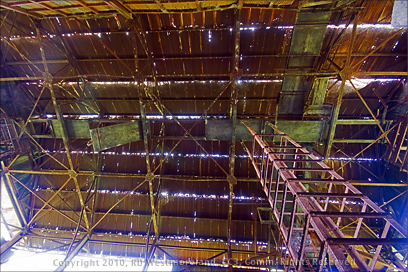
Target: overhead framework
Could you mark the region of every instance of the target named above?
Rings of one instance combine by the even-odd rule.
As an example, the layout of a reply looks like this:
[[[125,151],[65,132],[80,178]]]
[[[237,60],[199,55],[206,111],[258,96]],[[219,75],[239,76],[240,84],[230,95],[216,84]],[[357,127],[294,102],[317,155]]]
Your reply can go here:
[[[1,52],[0,147],[2,198],[11,200],[1,211],[2,221],[13,238],[1,245],[1,257],[7,259],[10,251],[28,249],[38,252],[59,252],[66,261],[81,257],[137,259],[142,263],[140,270],[147,271],[152,260],[184,261],[180,269],[193,270],[209,266],[224,270],[287,270],[308,271],[356,270],[365,271],[406,270],[407,184],[407,114],[406,110],[407,46],[406,26],[393,26],[395,1],[234,0],[220,1],[23,1],[5,0],[0,3]],[[61,272],[65,266],[52,267]]]

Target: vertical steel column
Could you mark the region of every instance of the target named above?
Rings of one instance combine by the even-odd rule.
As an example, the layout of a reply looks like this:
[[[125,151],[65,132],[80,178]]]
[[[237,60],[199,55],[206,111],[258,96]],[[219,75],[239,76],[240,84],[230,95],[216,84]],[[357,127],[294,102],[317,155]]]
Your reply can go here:
[[[140,15],[138,18],[132,20],[131,25],[132,33],[132,40],[134,59],[135,69],[132,73],[137,86],[139,98],[140,111],[143,131],[143,139],[146,162],[146,171],[147,169],[146,179],[149,185],[149,195],[151,210],[151,222],[153,222],[155,237],[150,250],[148,250],[150,231],[150,223],[148,226],[146,242],[145,263],[142,271],[147,271],[150,259],[153,255],[155,250],[155,245],[159,238],[158,215],[155,204],[153,188],[154,175],[154,171],[152,171],[150,163],[148,134],[150,130],[149,126],[150,126],[146,118],[146,112],[142,97],[141,76],[139,68],[139,61],[138,57],[136,35],[139,34],[139,37],[142,37],[142,44],[145,50],[150,63],[151,69],[153,62],[148,50],[148,42],[142,28],[143,26]],[[156,83],[155,71],[152,69],[152,74]],[[145,88],[145,92],[149,94],[150,92],[147,85]],[[160,112],[164,115],[160,107],[156,105]],[[140,25],[135,24],[137,19]]]
[[[351,75],[351,70],[350,66],[351,60],[351,56],[355,38],[357,29],[357,16],[354,14],[354,18],[352,34],[348,51],[345,65],[343,69],[340,73],[342,80],[336,104],[334,108],[332,116],[329,130],[328,141],[325,153],[324,162],[327,163],[330,155],[336,128],[336,126],[339,114],[345,87],[346,81]]]
[[[231,237],[232,211],[233,207],[234,187],[237,182],[234,173],[235,165],[236,143],[237,112],[238,92],[238,86],[237,81],[239,78],[238,69],[239,71],[239,63],[240,41],[240,19],[241,9],[235,9],[235,21],[234,34],[234,53],[232,62],[232,66],[230,78],[231,86],[231,94],[230,117],[232,120],[232,132],[230,149],[229,156],[229,175],[227,176],[227,180],[229,184],[228,211],[228,249],[227,253],[228,257],[228,263],[229,271],[232,271],[232,260]]]
[[[36,21],[36,32],[40,45],[40,51],[42,60],[44,67],[44,71],[43,73],[45,84],[49,90],[51,95],[51,100],[54,107],[57,118],[61,126],[61,133],[64,145],[69,166],[70,169],[68,171],[70,176],[74,181],[79,200],[82,208],[84,208],[84,219],[86,227],[89,231],[90,228],[88,219],[87,214],[85,209],[85,205],[77,178],[77,174],[74,168],[70,152],[69,143],[67,132],[61,109],[57,103],[55,94],[52,83],[53,78],[49,71],[44,48],[42,40],[42,36],[40,32],[40,21]]]

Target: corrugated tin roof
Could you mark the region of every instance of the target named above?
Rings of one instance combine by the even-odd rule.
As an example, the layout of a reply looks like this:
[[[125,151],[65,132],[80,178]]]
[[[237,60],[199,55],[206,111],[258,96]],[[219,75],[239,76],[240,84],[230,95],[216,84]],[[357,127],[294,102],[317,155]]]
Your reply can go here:
[[[69,118],[100,113],[100,117],[107,119],[114,115],[107,125],[130,119],[139,119],[140,111],[139,90],[148,116],[157,116],[161,113],[143,90],[152,87],[168,110],[174,115],[191,116],[193,120],[182,124],[188,129],[227,85],[231,76],[234,53],[234,32],[237,1],[159,1],[122,1],[123,5],[140,20],[139,31],[147,38],[148,56],[138,35],[133,45],[131,24],[139,22],[126,19],[104,1],[11,1],[3,1],[9,8],[20,8],[45,16],[39,23],[49,69],[54,78],[55,94],[63,114]],[[225,174],[228,170],[230,142],[226,141],[207,141],[197,140],[222,168],[206,155],[194,141],[185,140],[173,151],[175,155],[162,164],[160,191],[168,195],[161,207],[160,233],[165,237],[159,242],[180,259],[196,256],[205,260],[214,255],[208,248],[214,247],[226,249],[229,186]],[[237,113],[239,119],[252,118],[274,120],[285,73],[293,72],[286,69],[289,58],[303,57],[289,54],[299,1],[288,0],[269,7],[270,1],[250,1],[244,0],[240,16],[239,87]],[[352,52],[351,65],[355,64],[385,40],[399,30],[389,26],[392,11],[393,1],[355,1],[343,9],[333,10],[316,64],[308,72],[327,72],[331,78],[329,86],[339,78],[333,63],[342,68],[345,62],[351,37],[351,26],[345,29],[356,10],[360,10],[357,16],[359,25]],[[44,83],[42,79],[33,80],[29,77],[42,77],[43,66],[39,43],[33,21],[20,13],[2,10],[1,47],[3,61],[2,70],[7,72],[7,77],[19,77],[18,94],[13,101],[6,93],[7,103],[32,104],[39,96]],[[145,237],[152,213],[149,200],[149,184],[144,183],[109,214],[95,230],[101,240],[118,242],[104,245],[89,242],[90,252],[135,256],[143,254],[136,247],[146,245]],[[99,191],[94,220],[98,219],[125,194],[143,182],[147,172],[143,141],[137,141],[103,151],[98,186]],[[256,174],[241,145],[237,143],[235,173],[239,183],[234,187],[235,196],[231,230],[233,239],[248,242],[233,244],[234,250],[255,251],[250,244],[255,238],[264,243],[267,239],[267,225],[261,225],[256,216],[256,207],[265,205],[264,194],[259,183],[254,181]],[[406,70],[407,33],[405,28],[365,61],[353,72],[394,71],[399,75],[370,75],[365,79],[390,78],[389,82],[381,81],[359,86],[361,94],[374,112],[381,104],[373,89],[383,98],[389,97]],[[32,231],[66,241],[72,237],[81,208],[74,181],[70,181],[51,203],[66,217],[54,210],[44,211]],[[151,153],[160,153],[160,129],[165,121],[165,135],[174,138],[164,140],[164,152],[168,152],[178,141],[174,137],[183,135],[185,131],[172,121],[156,119],[149,122],[152,138],[147,145]],[[75,171],[97,171],[97,154],[92,153],[92,143],[87,140],[71,139],[69,143]],[[347,85],[340,110],[341,118],[372,118],[351,87]],[[68,175],[39,175],[36,192],[46,201],[67,181]],[[358,139],[373,139],[377,128],[351,125],[338,127],[335,139],[354,137],[361,130]],[[212,118],[229,118],[231,105],[231,85],[206,114]],[[63,150],[62,139],[37,138],[38,142],[58,160],[68,167],[67,157]],[[40,118],[55,114],[50,92],[46,90],[38,101],[40,110],[33,115]],[[351,163],[340,173],[351,179],[365,180],[373,176]],[[39,151],[39,170],[64,170],[60,164]],[[355,154],[368,144],[334,144],[347,154]],[[95,175],[78,175],[84,199]],[[339,91],[340,81],[326,94],[325,105],[335,105]],[[55,242],[46,242],[40,237],[32,237],[32,247],[47,248],[56,246]],[[202,119],[190,133],[195,136],[204,137],[205,124]],[[138,66],[141,76],[134,78],[135,65],[134,48],[137,53]],[[362,154],[363,159],[375,157],[375,150],[369,149]],[[326,53],[332,62],[325,61],[318,67],[320,56]],[[49,128],[45,123],[37,126],[39,135]],[[206,248],[193,254],[187,246]],[[155,154],[149,157],[156,159],[153,168],[159,165],[159,155]],[[338,169],[343,161],[332,161],[332,167]],[[34,209],[40,209],[44,203],[36,199]],[[249,253],[236,253],[232,256],[249,257]],[[152,189],[158,194],[158,177]],[[377,167],[376,161],[368,161],[369,167]],[[334,147],[334,157],[343,157]],[[404,93],[402,84],[396,93]],[[184,245],[184,249],[169,246]],[[156,86],[152,73],[157,77]],[[215,241],[198,240],[211,238]]]

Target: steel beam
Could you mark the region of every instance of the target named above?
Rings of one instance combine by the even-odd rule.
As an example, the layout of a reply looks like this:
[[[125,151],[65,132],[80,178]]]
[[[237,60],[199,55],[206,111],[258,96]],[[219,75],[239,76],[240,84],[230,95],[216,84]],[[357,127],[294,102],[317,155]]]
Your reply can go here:
[[[24,237],[23,231],[20,231],[14,235],[11,240],[8,241],[2,245],[1,246],[0,253],[0,257],[2,257],[4,253],[5,253],[9,250]]]
[[[49,20],[50,24],[54,29],[57,34],[57,38],[59,39],[65,50],[65,53],[67,57],[67,62],[76,70],[78,74],[84,74],[84,70],[78,64],[78,60],[75,56],[74,52],[72,48],[68,42],[64,41],[64,38],[55,20]],[[79,102],[83,104],[90,109],[94,111],[98,114],[102,114],[100,110],[100,108],[91,91],[90,92],[88,88],[88,94],[92,97],[92,101],[95,103],[98,108],[99,109],[95,109],[87,103],[85,105],[85,101],[84,97],[80,97]],[[82,82],[83,86],[83,92],[84,94],[86,89],[87,91],[87,86],[84,78],[79,78]],[[46,63],[50,63],[48,59]]]
[[[366,143],[370,144],[376,140],[374,139],[334,139],[333,138],[332,143]]]
[[[191,181],[192,182],[225,182],[225,178],[213,177],[209,177],[185,176],[163,175],[155,175],[155,177],[165,180],[171,180],[175,182]],[[145,178],[145,174],[118,173],[103,172],[85,171],[79,171],[78,176],[102,177],[107,178]],[[45,169],[36,171],[34,170],[25,170],[9,169],[10,174],[11,173],[32,174],[37,175],[64,175],[68,176],[68,173],[66,171],[58,170],[49,170]],[[405,184],[397,183],[389,183],[376,181],[370,182],[365,181],[367,180],[348,180],[352,185],[371,186],[406,186]],[[333,182],[341,182],[341,181],[322,179],[298,179],[300,182],[305,183]],[[236,178],[237,182],[259,182],[259,179],[247,178]]]
[[[334,72],[281,72],[269,73],[247,74],[242,74],[241,79],[244,80],[255,80],[259,79],[264,80],[276,80],[277,78],[281,78],[289,76],[302,76],[309,77],[307,76],[336,77],[339,73],[332,71]],[[202,80],[206,79],[219,80],[228,80],[230,75],[231,74],[220,74],[162,74],[156,76],[158,82],[161,80],[165,81],[181,79],[182,80],[187,79]],[[114,81],[118,80],[122,81],[127,80],[127,81],[132,80],[132,76],[128,75],[102,75],[99,74],[95,75],[84,75],[62,76],[55,76],[54,79],[58,81],[71,81],[86,77],[89,80],[105,80]],[[404,72],[400,71],[396,72],[377,72],[374,71],[370,72],[353,72],[353,77],[384,76],[408,76],[408,72]],[[25,81],[23,82],[45,80],[44,76],[26,76],[24,77],[1,77],[0,82],[13,81]],[[152,79],[152,75],[146,75],[145,79]]]
[[[343,168],[354,159],[370,147],[377,142],[388,135],[398,124],[398,123],[396,124],[388,130],[381,134],[381,136],[377,138],[377,139],[373,141],[368,145],[364,147],[364,148],[351,158],[352,159],[348,161],[336,170],[336,172],[337,172]]]
[[[132,194],[133,194],[133,192],[143,185],[146,181],[149,181],[146,178],[144,181],[139,184],[128,193],[117,201],[117,202],[110,207],[96,223],[91,227],[90,231],[92,231],[112,210],[113,209],[120,203]]]
[[[224,55],[222,56],[179,56],[181,57],[164,56],[160,58],[155,59],[155,61],[194,60],[198,61],[201,60],[229,60],[234,56],[230,55]],[[305,57],[305,54],[265,54],[259,55],[255,54],[247,55],[241,55],[242,59],[264,58],[300,58]],[[76,59],[77,62],[115,62],[119,60],[115,58],[105,57],[107,58],[92,58]],[[42,61],[38,60],[31,60],[31,64],[27,61],[4,61],[7,66],[19,65],[42,64]],[[401,57],[407,57],[407,54],[395,53],[377,53],[370,56],[375,57],[387,57],[394,58],[398,56]],[[69,60],[63,59],[48,59],[48,64],[69,64]],[[188,28],[190,29],[184,29],[184,31],[196,31],[211,30],[211,31],[224,30],[226,31],[230,28],[216,28],[208,29],[198,28],[194,29]],[[169,29],[160,31],[148,31],[148,33],[167,32],[176,32],[180,31],[180,27],[175,30]],[[329,55],[329,57],[338,58],[346,57],[348,53],[338,53],[334,55]],[[363,57],[367,54],[363,53],[352,53],[352,57]],[[306,54],[306,56],[313,57],[319,57],[321,54]],[[138,60],[146,61],[149,59],[142,56],[138,56]],[[132,58],[125,57],[120,59],[124,61],[131,61],[134,59]],[[125,31],[115,31],[117,32],[112,32],[112,34],[125,34]],[[60,33],[63,34],[82,34],[77,32],[78,33]],[[25,37],[19,37],[22,38],[29,38],[29,36]]]
[[[338,119],[337,121],[337,125],[377,125],[377,124],[376,120],[372,119]],[[386,120],[387,123],[390,123],[394,121],[395,120]]]
[[[238,90],[239,68],[240,38],[240,26],[241,10],[237,8],[234,12],[234,21],[235,25],[233,31],[234,38],[233,43],[234,52],[231,67],[232,72],[230,78],[231,85],[230,110],[230,117],[232,121],[232,128],[231,141],[229,153],[229,174],[227,178],[228,183],[229,187],[228,206],[228,248],[227,252],[228,260],[228,267],[229,271],[232,271],[232,257],[231,234],[232,216],[234,191],[234,186],[236,185],[235,170],[236,139],[237,119],[237,108],[239,89]]]
[[[360,93],[351,80],[349,80],[349,81],[362,102],[363,102],[364,105],[369,112],[372,117],[375,121],[383,134],[385,133],[385,132],[380,123],[377,119],[372,111]],[[385,136],[385,138],[390,145],[391,145],[391,143],[387,136]]]
[[[399,30],[395,32],[386,39],[379,44],[380,45],[375,45],[375,48],[370,52],[364,56],[364,57],[351,67],[352,70],[357,70],[359,65],[361,65],[364,61],[365,60],[373,54],[378,50],[383,47],[386,43],[399,34],[403,31],[404,31],[405,28],[400,28]],[[357,74],[359,73],[354,73]]]
[[[118,1],[114,0],[105,0],[104,2],[106,3],[117,11],[127,19],[133,19],[133,16],[131,11]]]
[[[26,227],[27,225],[27,220],[20,202],[18,199],[15,185],[11,178],[10,179],[10,174],[7,167],[5,167],[4,162],[5,161],[1,161],[2,173],[1,181],[4,182],[5,187],[12,203],[19,221],[22,227]]]
[[[357,15],[354,16],[352,34],[349,47],[345,65],[344,65],[343,69],[340,74],[342,80],[338,95],[336,104],[334,107],[330,122],[329,132],[328,136],[326,149],[325,151],[324,162],[327,163],[330,156],[332,146],[338,119],[342,102],[346,81],[351,75],[351,70],[350,66],[351,60],[351,55],[353,48],[356,35],[357,27]]]
[[[76,189],[81,206],[81,207],[85,208],[85,204],[81,194],[80,189],[77,178],[77,173],[75,172],[73,162],[71,157],[68,137],[67,132],[61,110],[62,109],[58,106],[52,82],[53,79],[52,76],[49,72],[48,65],[45,54],[42,38],[40,31],[40,22],[36,22],[36,32],[40,45],[40,50],[42,61],[43,61],[44,69],[43,75],[45,79],[45,85],[49,89],[53,106],[59,122],[61,127],[61,133],[63,141],[70,170],[68,171],[71,178],[73,179]],[[84,209],[84,219],[86,227],[89,230],[90,227],[86,211]]]
[[[150,224],[148,225],[145,255],[145,264],[142,271],[147,271],[150,261],[150,259],[153,255],[156,249],[155,245],[159,238],[159,228],[158,221],[159,212],[155,203],[153,188],[153,183],[155,175],[151,168],[149,153],[149,141],[148,136],[150,129],[150,125],[147,121],[146,116],[145,104],[143,103],[141,82],[142,82],[139,59],[136,57],[138,56],[136,39],[137,33],[142,37],[141,42],[150,63],[154,80],[156,83],[155,72],[153,68],[153,63],[149,48],[148,43],[143,31],[143,25],[140,15],[139,17],[132,22],[132,40],[134,59],[135,67],[135,71],[132,72],[135,82],[138,86],[138,92],[143,131],[143,139],[147,171],[146,178],[148,180],[149,188],[149,193],[151,212],[151,221],[153,225],[155,237],[150,250],[149,251],[148,245],[150,234]],[[145,90],[146,93],[151,92],[146,85]],[[158,110],[163,114],[162,110],[158,106]],[[157,194],[157,198],[159,198],[159,194]]]
[[[356,239],[350,238],[328,238],[327,240],[328,244],[335,245],[406,245],[408,241],[407,240],[406,238],[396,238],[392,239],[382,238],[354,238]]]
[[[162,9],[156,5],[151,5],[147,6],[143,2],[135,1],[129,1],[134,9],[131,13],[136,14],[154,14],[171,13],[175,14],[208,11],[215,11],[240,8],[263,9],[296,11],[300,8],[307,10],[310,10],[318,12],[323,11],[359,11],[364,9],[361,7],[340,6],[332,7],[313,7],[313,5],[307,5],[307,1],[301,3],[297,6],[281,5],[285,0],[276,0],[270,3],[266,2],[264,4],[246,3],[242,0],[238,1],[215,1],[210,5],[203,8],[199,3],[205,1],[192,0],[190,1],[186,1],[176,4],[176,7],[169,9]],[[109,10],[100,14],[80,14],[75,13],[75,17],[86,18],[97,18],[110,17],[115,14]],[[54,7],[55,13],[60,10],[78,9],[85,6],[81,3],[80,4],[66,5],[61,5]],[[106,0],[101,2],[85,4],[87,8],[100,8],[105,9],[108,4]],[[9,3],[9,6],[13,8],[19,8],[20,12],[25,12],[25,9],[18,7],[25,2]],[[36,11],[42,12],[48,10],[45,8],[36,8]],[[60,16],[56,14],[46,15],[51,18]],[[127,15],[126,9],[121,12]],[[69,14],[68,17],[74,16],[74,14]]]
[[[54,270],[55,271],[63,271],[72,260],[80,251],[90,239],[90,235],[89,234],[85,234],[79,241],[77,245],[69,252],[64,260],[65,261]]]
[[[34,196],[40,200],[44,203],[41,209],[35,215],[31,217],[30,221],[27,223],[26,224],[27,227],[31,225],[37,215],[44,207],[49,206],[50,208],[51,209],[47,211],[54,210],[60,214],[65,217],[69,220],[75,223],[78,223],[75,220],[63,213],[58,209],[57,209],[52,205],[50,204],[52,197],[48,200],[47,201],[43,199],[39,196],[32,190],[28,187],[22,182],[16,178],[17,177],[12,176],[14,180],[15,180],[28,191]],[[58,192],[55,192],[54,196],[57,196],[58,195],[60,191],[56,191]]]

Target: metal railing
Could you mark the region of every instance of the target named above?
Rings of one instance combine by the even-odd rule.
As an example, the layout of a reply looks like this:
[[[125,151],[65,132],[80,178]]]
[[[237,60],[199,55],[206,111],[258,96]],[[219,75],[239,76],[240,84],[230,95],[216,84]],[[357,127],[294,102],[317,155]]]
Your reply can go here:
[[[17,133],[14,126],[9,120],[9,119],[5,117],[1,117],[0,120],[0,159],[11,155],[15,153],[18,148],[16,144],[18,139]]]
[[[245,148],[251,160],[271,207],[271,211],[285,245],[284,250],[290,261],[286,269],[298,271],[322,271],[327,263],[336,266],[339,271],[373,271],[384,245],[407,244],[407,230],[356,188],[302,146],[280,131],[274,125],[268,124],[274,129],[274,134],[257,134],[249,125],[245,124],[253,136],[252,150]],[[381,234],[369,236],[367,232],[362,230],[362,225],[370,224],[370,220],[383,221],[376,224],[383,226]],[[361,255],[365,250],[361,246],[371,246],[374,251],[367,265],[366,259],[368,254]],[[396,230],[401,238],[388,239],[387,234],[392,227]],[[341,226],[346,224],[355,226],[354,231],[346,233],[342,232]],[[398,270],[406,270],[406,265],[400,261]],[[269,146],[263,138],[273,139]],[[330,258],[326,259],[327,254]]]

